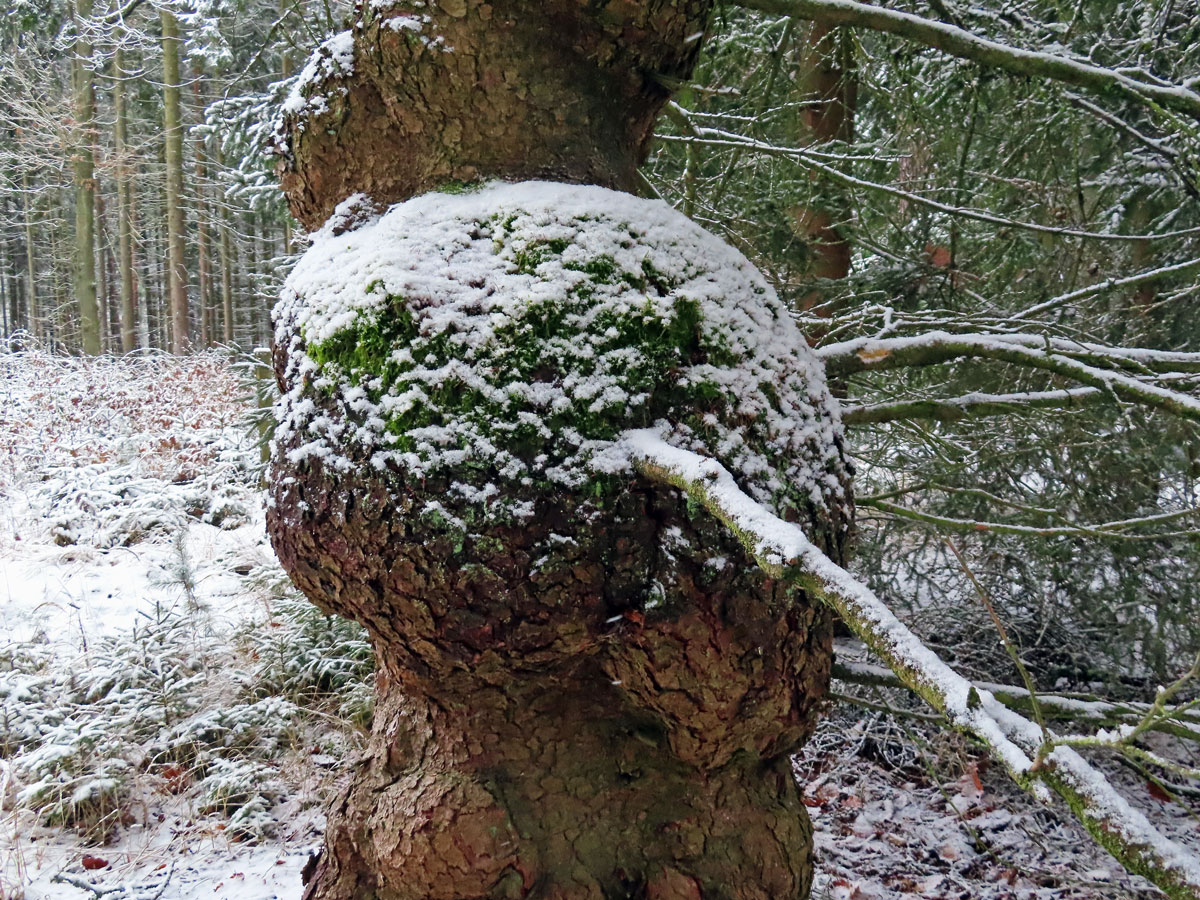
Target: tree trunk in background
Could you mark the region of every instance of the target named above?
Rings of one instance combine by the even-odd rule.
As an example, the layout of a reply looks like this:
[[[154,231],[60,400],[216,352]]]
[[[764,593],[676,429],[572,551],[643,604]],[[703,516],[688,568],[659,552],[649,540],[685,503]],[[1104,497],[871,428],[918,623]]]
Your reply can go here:
[[[219,249],[221,265],[221,298],[223,333],[223,339],[228,345],[234,342],[234,320],[232,278],[232,268],[234,261],[231,243],[231,228],[228,211],[222,203],[220,215],[220,240]]]
[[[111,353],[114,345],[113,339],[114,333],[111,327],[110,315],[112,311],[108,262],[109,254],[109,247],[106,224],[106,212],[103,192],[97,189],[95,196],[96,275],[98,310],[100,326],[102,352]],[[95,159],[101,159],[98,148],[94,148]]]
[[[95,122],[94,76],[90,67],[92,47],[82,30],[85,20],[92,15],[92,0],[78,0],[75,10],[77,27],[80,31],[74,46],[71,69],[72,73],[73,105],[76,129],[73,172],[75,203],[75,225],[73,255],[73,288],[80,321],[80,344],[84,354],[95,355],[101,353],[101,339],[95,268],[95,170],[93,149]]]
[[[137,298],[134,280],[133,245],[133,218],[128,139],[127,133],[128,125],[126,78],[122,48],[118,42],[114,56],[114,90],[113,97],[115,120],[114,126],[115,156],[114,176],[116,183],[118,211],[118,266],[120,289],[120,331],[122,352],[129,353],[137,348]]]
[[[805,105],[801,114],[804,127],[801,136],[802,144],[815,145],[852,141],[853,137],[857,86],[853,63],[853,44],[848,29],[810,23],[806,29],[798,60],[798,92]],[[796,233],[805,240],[808,256],[807,279],[844,279],[850,272],[851,246],[837,224],[849,218],[851,212],[843,205],[826,202],[819,205],[798,208],[794,213]],[[815,288],[800,298],[799,307],[806,311],[819,307],[827,300],[822,290]]]
[[[208,161],[202,140],[195,143],[195,211],[197,228],[199,319],[201,331],[201,344],[206,347],[210,346],[213,340],[211,297],[211,258],[209,222],[209,209],[206,199],[205,187],[208,177]],[[205,100],[202,89],[203,71],[197,66],[193,80],[196,108],[202,113],[205,107]]]
[[[28,172],[25,172],[22,180],[24,203],[24,224],[27,286],[26,290],[27,308],[31,332],[39,341],[43,336],[44,330],[41,320],[41,313],[39,307],[36,280],[35,250],[33,240],[33,215],[34,201]]]
[[[777,900],[807,897],[813,871],[811,827],[788,761],[814,728],[831,665],[831,619],[825,609],[768,581],[720,522],[692,513],[680,493],[633,480],[607,517],[585,519],[570,494],[539,496],[538,516],[456,549],[412,511],[416,502],[362,457],[345,472],[287,462],[295,433],[278,448],[268,524],[279,558],[295,582],[317,606],[364,622],[379,656],[376,711],[369,749],[330,814],[325,850],[306,879],[306,900],[466,900],[470,898],[603,898]],[[320,227],[338,203],[359,192],[380,207],[459,180],[541,178],[631,190],[671,79],[688,79],[710,11],[710,0],[646,0],[600,4],[413,0],[385,7],[362,3],[351,68],[338,69],[336,46],[323,51],[333,75],[306,89],[306,107],[289,113],[289,151],[279,163],[293,213],[309,230]],[[665,559],[654,549],[675,533],[731,563],[714,576],[701,559]],[[666,592],[662,615],[622,617],[652,583]],[[541,547],[559,533],[572,535],[548,565],[552,578],[531,574]],[[276,347],[275,366],[283,388],[287,347]]]
[[[190,347],[190,334],[184,237],[183,182],[183,133],[180,88],[180,38],[178,21],[172,13],[163,8],[160,15],[161,23],[164,84],[163,88],[166,178],[167,278],[171,333],[170,347],[173,353],[185,353]]]

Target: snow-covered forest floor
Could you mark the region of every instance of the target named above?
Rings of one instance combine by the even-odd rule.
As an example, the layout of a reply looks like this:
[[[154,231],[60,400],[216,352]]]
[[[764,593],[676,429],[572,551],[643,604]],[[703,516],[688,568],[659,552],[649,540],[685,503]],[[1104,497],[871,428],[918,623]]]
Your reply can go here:
[[[337,768],[355,752],[370,714],[370,653],[356,625],[322,617],[290,588],[264,537],[259,437],[249,422],[253,391],[221,355],[71,360],[34,353],[0,355],[0,900],[100,898],[257,900],[300,897],[300,871],[320,842],[323,802],[336,786]],[[840,703],[797,763],[818,837],[817,898],[1122,898],[1159,895],[1125,873],[1065,813],[1036,806],[958,737],[925,720]],[[1115,767],[1110,774],[1130,799],[1181,843],[1200,847],[1200,819]],[[859,694],[865,702],[920,712],[902,697]]]

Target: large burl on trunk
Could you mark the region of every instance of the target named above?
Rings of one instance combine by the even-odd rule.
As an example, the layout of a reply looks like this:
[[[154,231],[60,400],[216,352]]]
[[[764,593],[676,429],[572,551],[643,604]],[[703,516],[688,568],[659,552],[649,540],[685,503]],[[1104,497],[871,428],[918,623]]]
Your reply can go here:
[[[837,421],[821,371],[784,307],[744,258],[667,207],[608,190],[541,183],[491,186],[475,192],[410,196],[456,179],[542,177],[628,188],[664,92],[660,76],[687,76],[709,4],[684,0],[516,3],[445,0],[379,9],[314,55],[306,83],[289,102],[288,189],[295,213],[311,227],[333,214],[291,277],[276,315],[275,367],[284,396],[273,466],[269,529],[281,562],[312,603],[365,624],[380,660],[373,735],[330,814],[325,848],[305,888],[310,900],[519,897],[804,898],[812,878],[811,830],[788,760],[814,728],[831,661],[831,623],[827,611],[765,577],[724,527],[675,490],[640,479],[620,452],[624,429],[653,427],[669,441],[719,457],[755,496],[786,516],[807,522],[828,553],[840,557],[852,510]]]

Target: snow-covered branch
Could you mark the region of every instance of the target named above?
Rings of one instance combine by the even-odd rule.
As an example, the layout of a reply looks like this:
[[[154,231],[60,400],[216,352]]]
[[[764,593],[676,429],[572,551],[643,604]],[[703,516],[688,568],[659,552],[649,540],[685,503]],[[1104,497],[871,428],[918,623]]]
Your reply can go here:
[[[740,6],[776,15],[797,17],[831,26],[848,26],[889,33],[960,58],[1018,75],[1046,78],[1106,94],[1124,94],[1200,119],[1200,95],[1188,87],[1141,80],[1132,75],[1139,74],[1152,78],[1148,73],[1121,71],[1097,66],[1061,55],[1024,49],[984,38],[956,26],[907,13],[853,0],[735,0]]]
[[[975,689],[989,692],[1000,702],[1011,709],[1022,712],[1031,712],[1035,702],[1046,720],[1064,721],[1101,729],[1119,728],[1123,726],[1137,727],[1154,710],[1150,704],[1117,702],[1088,697],[1038,692],[1035,699],[1025,687],[995,683],[974,681]],[[907,686],[888,668],[860,661],[838,659],[833,666],[833,678],[849,684],[903,689]],[[1147,729],[1200,743],[1200,710],[1168,706],[1160,716],[1155,716]]]
[[[905,684],[951,721],[953,726],[983,742],[1021,785],[1048,800],[1048,787],[1061,796],[1095,839],[1129,870],[1141,874],[1177,900],[1200,900],[1200,859],[1158,832],[1144,816],[1113,790],[1107,779],[1071,748],[1060,746],[1042,755],[1048,733],[963,678],[927,647],[864,585],[822,553],[796,525],[783,520],[742,492],[728,471],[715,460],[668,445],[655,431],[629,431],[623,439],[634,465],[645,477],[680,488],[730,529],[769,576],[792,583],[829,605]]]
[[[1048,391],[998,394],[973,392],[953,398],[895,401],[843,409],[843,423],[847,425],[862,425],[914,419],[954,422],[976,416],[1005,415],[1032,410],[1077,408],[1106,399],[1107,393],[1097,388],[1087,387]]]
[[[1028,537],[1087,537],[1106,540],[1127,541],[1155,541],[1167,538],[1188,537],[1200,535],[1195,529],[1165,533],[1131,533],[1105,525],[1082,525],[1072,524],[1039,526],[948,517],[894,504],[884,500],[859,499],[858,504],[860,508],[872,509],[892,516],[933,526],[943,531],[966,533],[989,533]],[[1192,510],[1193,515],[1200,511]]]
[[[884,339],[864,338],[827,345],[818,349],[817,354],[825,363],[830,377],[836,379],[860,372],[932,365],[964,358],[987,358],[1043,370],[1110,393],[1115,397],[1165,411],[1183,418],[1200,422],[1200,402],[1187,394],[1164,387],[1152,381],[1091,363],[1118,365],[1150,373],[1169,368],[1176,372],[1193,371],[1200,362],[1200,354],[1177,353],[1136,348],[1113,348],[1028,335],[955,334],[942,331],[934,331],[921,335]]]
[[[1010,320],[1027,320],[1039,314],[1109,290],[1135,287],[1155,282],[1165,277],[1191,274],[1200,271],[1200,257],[1180,263],[1160,267],[1123,278],[1113,278],[1066,293],[1037,304],[1011,316]]]

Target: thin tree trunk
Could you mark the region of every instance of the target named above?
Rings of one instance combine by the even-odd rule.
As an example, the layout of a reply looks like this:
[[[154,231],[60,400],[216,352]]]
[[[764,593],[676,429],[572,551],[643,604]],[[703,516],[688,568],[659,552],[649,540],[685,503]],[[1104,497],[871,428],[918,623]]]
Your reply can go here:
[[[13,262],[11,258],[10,247],[7,234],[0,234],[0,335],[8,339],[16,329],[16,303],[12,288],[15,280],[12,271]],[[7,196],[0,210],[7,219],[8,207]]]
[[[190,346],[190,332],[185,253],[183,194],[183,135],[180,81],[180,36],[178,19],[164,7],[160,13],[164,80],[163,89],[166,179],[167,276],[171,330],[170,348],[176,354],[187,352]]]
[[[232,278],[235,262],[231,244],[231,229],[229,212],[223,201],[220,208],[220,242],[219,246],[221,269],[221,299],[223,334],[224,342],[232,345],[234,341],[234,315]]]
[[[209,224],[210,219],[205,187],[208,176],[208,159],[202,140],[195,143],[195,212],[197,223],[198,279],[199,317],[202,346],[210,346],[213,340],[211,297],[211,246]],[[194,97],[197,109],[202,115],[205,105],[202,84],[203,71],[197,66],[194,76]]]
[[[116,155],[114,173],[117,191],[118,213],[118,264],[120,287],[120,327],[122,352],[129,353],[136,349],[138,343],[137,320],[137,297],[134,277],[133,232],[133,199],[131,193],[131,174],[127,132],[128,126],[126,75],[122,48],[118,42],[114,57],[114,105],[115,119],[114,134]]]
[[[798,62],[798,88],[805,105],[802,112],[802,142],[813,146],[853,140],[854,112],[857,100],[857,80],[854,74],[852,39],[847,29],[811,23],[806,28]],[[844,204],[827,202],[796,209],[794,213],[796,232],[805,240],[807,255],[805,281],[844,279],[850,272],[851,246],[838,223],[849,219],[849,211]],[[834,312],[825,307],[826,291],[815,287],[800,297],[798,305],[804,311],[816,309],[826,316]]]
[[[34,208],[34,200],[28,172],[23,174],[24,221],[27,289],[27,314],[29,318],[31,332],[38,341],[43,337],[43,330],[36,283],[36,265],[33,224]]]
[[[92,47],[84,32],[85,21],[92,14],[92,0],[78,0],[75,9],[76,26],[79,30],[75,43],[71,63],[74,111],[76,127],[73,172],[75,203],[75,222],[72,282],[80,321],[80,343],[84,354],[95,355],[101,353],[101,340],[95,269],[95,169],[93,147],[95,126],[93,73],[90,67]]]
[[[111,352],[113,348],[110,314],[112,310],[108,261],[109,255],[108,233],[105,226],[106,214],[104,196],[97,183],[94,206],[96,219],[95,224],[97,268],[97,303],[100,326],[101,346],[103,352]],[[99,152],[94,153],[99,160]]]

